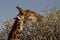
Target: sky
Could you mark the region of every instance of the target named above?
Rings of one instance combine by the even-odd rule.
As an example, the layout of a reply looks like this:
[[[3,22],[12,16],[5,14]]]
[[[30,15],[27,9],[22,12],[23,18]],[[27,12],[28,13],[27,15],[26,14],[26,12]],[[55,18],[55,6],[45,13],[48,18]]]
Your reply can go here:
[[[60,8],[60,0],[0,0],[0,19],[6,19],[15,17],[18,13],[18,9],[17,11],[16,6],[19,6],[24,9],[28,9],[36,11],[38,13],[43,15],[44,13],[41,12],[42,9],[47,10],[48,10],[55,6],[55,7]],[[48,7],[48,8],[47,9],[47,7]]]
[[[55,7],[60,9],[60,0],[0,0],[0,20],[4,19],[8,19],[13,18],[18,14],[18,9],[17,11],[16,6],[18,6],[24,9],[29,9],[35,11],[40,14],[43,15],[44,15],[43,11],[42,13],[41,10],[49,10],[55,6]]]

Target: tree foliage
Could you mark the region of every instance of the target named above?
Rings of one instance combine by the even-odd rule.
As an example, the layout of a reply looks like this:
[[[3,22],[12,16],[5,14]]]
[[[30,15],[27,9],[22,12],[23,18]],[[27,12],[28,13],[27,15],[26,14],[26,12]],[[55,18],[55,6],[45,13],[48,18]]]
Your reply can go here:
[[[42,22],[37,22],[39,21],[32,23],[34,22],[27,22],[23,25],[25,26],[24,29],[20,35],[21,36],[21,40],[60,40],[60,10],[55,8],[52,9],[50,15],[47,11],[48,15],[46,13],[46,21]],[[10,31],[14,22],[14,21],[10,19],[8,20],[3,21],[3,26],[4,24],[3,28],[4,27],[2,32],[0,32],[1,33],[3,34],[0,34],[0,40],[6,40],[8,36],[8,34]]]

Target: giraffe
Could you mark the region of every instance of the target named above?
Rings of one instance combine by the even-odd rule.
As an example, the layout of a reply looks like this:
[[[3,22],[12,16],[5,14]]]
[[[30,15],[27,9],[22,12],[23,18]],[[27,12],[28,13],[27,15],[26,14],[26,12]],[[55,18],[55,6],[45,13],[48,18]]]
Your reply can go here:
[[[22,14],[23,13],[25,20],[29,22],[40,21],[40,22],[45,20],[45,17],[34,11],[27,9],[28,10],[24,10],[21,8],[17,7],[17,8],[20,13],[18,14],[19,16],[21,12]]]
[[[19,13],[18,15],[17,13],[17,17],[16,17],[12,28],[8,36],[8,39],[6,40],[20,40],[20,33],[22,32],[24,27],[24,23],[29,22],[42,21],[45,17],[40,15],[37,13],[28,9],[26,10],[24,10],[18,6],[16,8],[18,9]]]

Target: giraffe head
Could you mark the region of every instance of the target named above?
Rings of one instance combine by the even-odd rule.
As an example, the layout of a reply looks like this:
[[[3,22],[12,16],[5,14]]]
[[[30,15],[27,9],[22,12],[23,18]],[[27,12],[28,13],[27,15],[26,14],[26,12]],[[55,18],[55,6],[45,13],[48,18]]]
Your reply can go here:
[[[34,11],[27,9],[28,10],[24,10],[18,6],[16,8],[18,9],[19,13],[17,16],[19,16],[18,19],[20,16],[24,16],[26,22],[27,21],[32,22],[39,21],[43,21],[43,20],[45,17],[39,14]]]

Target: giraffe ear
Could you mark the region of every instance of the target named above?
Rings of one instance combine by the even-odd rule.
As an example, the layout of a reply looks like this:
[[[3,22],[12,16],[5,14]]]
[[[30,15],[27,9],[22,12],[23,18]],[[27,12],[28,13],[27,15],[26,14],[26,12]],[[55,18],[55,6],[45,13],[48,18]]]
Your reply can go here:
[[[18,6],[16,6],[17,10],[18,8],[19,14],[24,14],[24,10]]]

